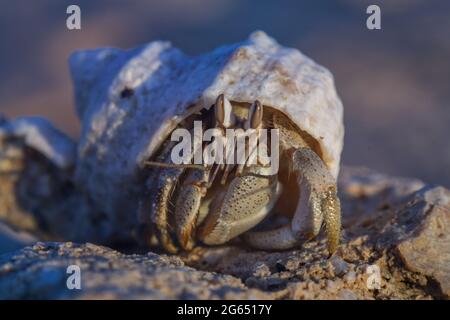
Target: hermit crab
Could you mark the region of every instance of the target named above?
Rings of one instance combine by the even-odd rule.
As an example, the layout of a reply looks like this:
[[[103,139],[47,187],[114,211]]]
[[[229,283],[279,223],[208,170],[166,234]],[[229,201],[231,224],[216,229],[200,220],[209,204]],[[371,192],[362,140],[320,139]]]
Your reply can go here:
[[[241,43],[222,47],[200,56],[190,57],[165,42],[157,41],[136,49],[125,51],[110,48],[81,51],[73,54],[70,61],[74,81],[78,115],[82,120],[82,133],[79,147],[75,178],[104,214],[104,224],[117,227],[104,228],[116,237],[138,236],[148,241],[154,237],[166,251],[191,250],[196,244],[218,245],[239,237],[250,246],[265,250],[280,250],[296,247],[318,235],[323,224],[328,240],[328,251],[333,254],[339,242],[340,230],[340,208],[336,185],[343,140],[343,107],[336,93],[331,73],[296,50],[282,46],[259,30]],[[265,146],[271,156],[276,154],[277,169],[250,156],[257,149],[244,139],[244,162],[178,163],[173,158],[179,140],[174,133],[181,129],[195,136],[195,123],[199,123],[203,131],[213,128],[217,134],[208,141],[224,140],[224,153],[232,149],[238,153],[235,145],[227,146],[231,139],[224,134],[229,130],[253,130],[260,139],[262,130],[275,130],[276,134],[255,145]],[[286,216],[288,223],[271,227],[270,218],[280,215]],[[199,149],[203,155],[208,144],[201,142]],[[192,160],[194,155],[184,156],[184,160]]]

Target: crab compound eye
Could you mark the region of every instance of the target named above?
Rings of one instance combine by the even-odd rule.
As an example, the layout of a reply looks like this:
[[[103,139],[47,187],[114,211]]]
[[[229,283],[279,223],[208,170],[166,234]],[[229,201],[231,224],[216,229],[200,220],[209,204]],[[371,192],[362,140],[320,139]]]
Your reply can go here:
[[[222,126],[226,128],[230,127],[232,124],[232,107],[230,101],[225,98],[223,94],[219,95],[216,101],[215,108],[215,113],[216,121]]]
[[[262,124],[263,114],[263,108],[261,103],[257,100],[251,105],[249,112],[249,116],[248,119],[249,123],[248,127],[254,129],[258,128]]]

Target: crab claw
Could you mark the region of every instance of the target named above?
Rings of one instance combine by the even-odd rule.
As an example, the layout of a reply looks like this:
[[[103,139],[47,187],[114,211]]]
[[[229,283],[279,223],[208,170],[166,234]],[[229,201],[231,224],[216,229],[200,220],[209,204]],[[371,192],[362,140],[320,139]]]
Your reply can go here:
[[[265,168],[251,168],[256,172],[250,173],[245,173],[241,176],[235,177],[231,182],[225,193],[222,197],[218,197],[215,202],[211,204],[211,212],[205,219],[200,228],[198,236],[205,244],[213,245],[222,244],[235,237],[251,229],[266,217],[272,208],[280,193],[280,186],[277,181],[275,176],[263,176],[259,171]]]

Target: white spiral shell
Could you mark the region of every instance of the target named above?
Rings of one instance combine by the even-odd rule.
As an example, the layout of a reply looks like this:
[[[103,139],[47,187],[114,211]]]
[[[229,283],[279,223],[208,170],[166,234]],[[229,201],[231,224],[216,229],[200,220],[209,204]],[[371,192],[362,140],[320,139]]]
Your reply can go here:
[[[283,112],[303,130],[309,133],[319,144],[323,159],[336,179],[338,174],[344,134],[343,117],[343,106],[336,92],[331,73],[295,49],[283,47],[260,30],[251,34],[248,40],[240,43],[224,46],[200,56],[188,56],[167,42],[156,41],[142,47],[126,51],[110,48],[80,51],[74,53],[69,60],[75,87],[77,110],[82,122],[82,133],[79,145],[76,179],[111,220],[124,228],[134,223],[137,200],[144,188],[139,176],[144,161],[150,157],[182,119],[203,108],[210,108],[219,94],[224,93],[229,100],[252,103],[256,98],[264,105],[273,107]]]

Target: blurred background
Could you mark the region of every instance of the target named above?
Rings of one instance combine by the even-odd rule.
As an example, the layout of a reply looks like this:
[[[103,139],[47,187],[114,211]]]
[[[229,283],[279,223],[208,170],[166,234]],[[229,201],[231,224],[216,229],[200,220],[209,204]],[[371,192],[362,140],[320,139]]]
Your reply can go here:
[[[207,52],[219,45],[243,40],[255,29],[264,30],[284,45],[297,48],[333,72],[338,91],[344,103],[346,131],[343,164],[367,166],[392,175],[417,177],[427,182],[450,186],[450,0],[402,0],[388,1],[342,0],[289,1],[201,0],[127,0],[68,1],[62,0],[19,0],[11,1],[1,0],[0,21],[0,112],[10,117],[25,115],[41,115],[47,117],[68,134],[75,138],[79,135],[80,126],[74,110],[72,88],[67,62],[68,55],[76,49],[109,46],[127,48],[158,39],[167,40],[191,55]],[[382,14],[382,30],[371,30],[366,29],[366,9],[369,4],[380,5]],[[74,3],[81,7],[81,30],[69,31],[66,27],[66,7]]]

